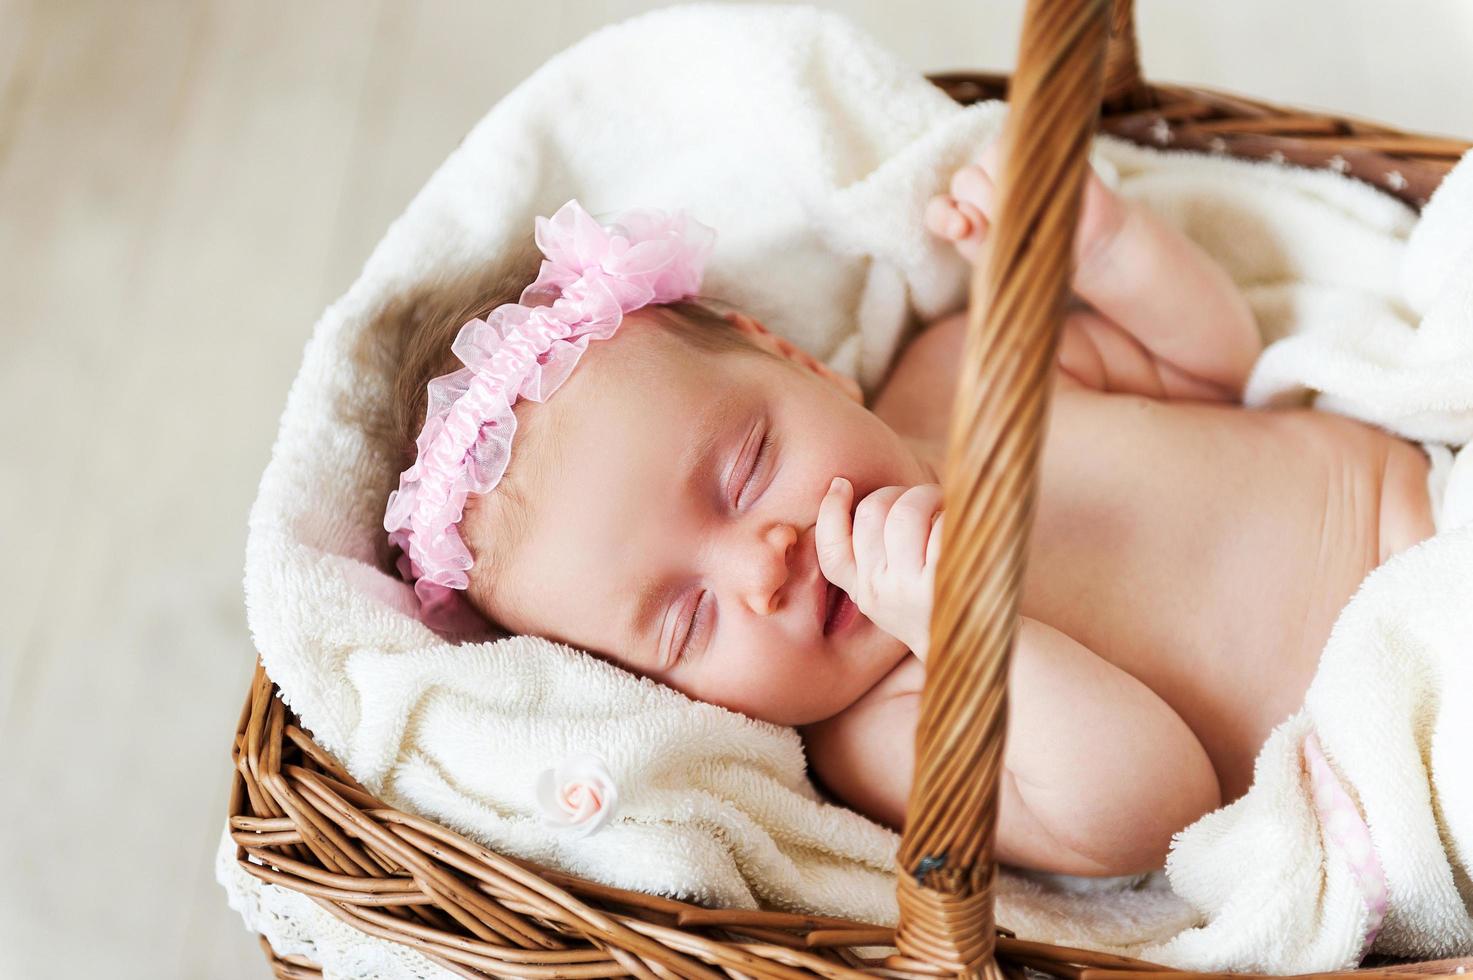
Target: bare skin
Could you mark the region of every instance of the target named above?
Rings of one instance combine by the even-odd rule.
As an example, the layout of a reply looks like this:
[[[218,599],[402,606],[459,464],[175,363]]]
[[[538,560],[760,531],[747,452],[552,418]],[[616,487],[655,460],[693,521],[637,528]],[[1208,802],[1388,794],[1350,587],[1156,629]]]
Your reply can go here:
[[[1186,239],[1092,181],[1076,246],[1078,307],[1069,315],[1061,341],[1012,666],[997,848],[1000,861],[1062,873],[1116,875],[1159,867],[1173,833],[1248,789],[1254,756],[1270,729],[1299,707],[1335,615],[1371,568],[1431,534],[1425,458],[1416,447],[1349,419],[1305,410],[1245,410],[1237,400],[1260,345],[1250,312],[1225,273]],[[820,512],[836,476],[846,478],[856,503],[938,482],[963,330],[959,316],[929,326],[907,349],[871,406],[739,315],[732,322],[770,355],[695,354],[668,337],[649,316],[631,315],[613,338],[593,344],[545,411],[558,422],[541,475],[527,470],[526,546],[508,549],[494,582],[472,570],[472,602],[511,630],[559,639],[704,701],[800,731],[814,775],[845,804],[896,828],[904,827],[925,654],[919,647],[929,605],[889,633],[865,615],[831,633],[824,612],[830,577],[818,561]],[[985,243],[991,190],[986,167],[968,166],[927,212],[928,225],[971,259]],[[469,509],[461,528],[476,556],[496,547],[501,514],[492,495]]]
[[[1079,306],[1066,321],[1041,467],[1038,503],[1020,602],[1020,627],[1013,660],[997,848],[1003,862],[1071,874],[1127,874],[1161,866],[1173,833],[1249,789],[1255,755],[1272,728],[1299,708],[1335,617],[1369,570],[1434,533],[1426,489],[1427,459],[1415,446],[1352,420],[1307,410],[1248,411],[1236,401],[1258,345],[1250,313],[1223,271],[1187,240],[1092,181],[1077,246]],[[924,663],[909,657],[848,712],[807,730],[813,767],[836,794],[891,826],[904,827]],[[964,326],[961,316],[931,326],[907,351],[872,408],[939,470]],[[959,171],[950,195],[932,202],[927,223],[973,258],[985,241],[992,190],[987,168]]]

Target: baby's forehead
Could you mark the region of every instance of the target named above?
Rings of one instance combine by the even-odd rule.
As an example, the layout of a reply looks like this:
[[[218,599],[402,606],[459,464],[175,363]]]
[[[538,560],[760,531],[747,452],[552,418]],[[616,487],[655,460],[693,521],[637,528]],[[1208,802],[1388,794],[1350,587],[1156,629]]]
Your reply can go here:
[[[643,414],[693,411],[725,389],[757,382],[766,371],[783,371],[783,362],[775,358],[756,356],[759,352],[739,341],[729,349],[708,349],[675,336],[658,320],[637,320],[625,324],[610,341],[593,341],[564,386],[572,389],[574,396],[555,406],[569,422],[587,414],[594,417],[611,411],[634,417]],[[563,395],[562,389],[546,403],[550,409]]]
[[[681,441],[701,418],[707,406],[736,392],[749,390],[756,379],[744,361],[756,360],[696,349],[655,329],[629,333],[624,344],[608,343],[602,351],[591,348],[566,384],[572,396],[556,407],[565,435],[581,429],[593,437],[634,436],[647,432],[662,435],[666,450],[679,448],[669,440]],[[581,385],[575,375],[585,367],[590,368]],[[548,408],[562,396],[561,390],[548,401]],[[556,453],[560,446],[547,447]]]
[[[532,531],[525,544],[535,548],[536,530],[549,515],[616,489],[609,482],[634,478],[679,456],[688,444],[700,439],[700,421],[718,401],[727,401],[745,388],[732,358],[694,349],[653,329],[623,331],[607,341],[593,341],[561,387],[542,404],[524,401],[517,403],[518,431],[514,437],[505,482],[515,491],[522,524]]]

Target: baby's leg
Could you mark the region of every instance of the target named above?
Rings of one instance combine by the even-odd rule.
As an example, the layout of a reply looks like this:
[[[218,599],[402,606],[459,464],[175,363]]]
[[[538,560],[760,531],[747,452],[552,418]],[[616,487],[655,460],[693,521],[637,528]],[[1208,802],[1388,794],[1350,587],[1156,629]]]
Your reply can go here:
[[[1150,688],[1056,629],[1023,616],[1011,664],[1007,729],[996,857],[1005,863],[1064,874],[1109,876],[1139,873],[1162,866],[1172,835],[1221,804],[1218,778],[1201,743],[1179,715]]]

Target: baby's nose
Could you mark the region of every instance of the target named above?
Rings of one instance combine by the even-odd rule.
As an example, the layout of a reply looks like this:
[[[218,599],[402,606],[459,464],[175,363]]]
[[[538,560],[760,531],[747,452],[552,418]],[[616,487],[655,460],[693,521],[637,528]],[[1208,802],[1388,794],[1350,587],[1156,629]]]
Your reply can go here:
[[[763,533],[765,547],[761,559],[757,564],[756,576],[750,596],[749,603],[753,611],[761,615],[769,615],[778,603],[778,596],[790,578],[791,551],[799,536],[797,531],[791,524],[775,524]]]

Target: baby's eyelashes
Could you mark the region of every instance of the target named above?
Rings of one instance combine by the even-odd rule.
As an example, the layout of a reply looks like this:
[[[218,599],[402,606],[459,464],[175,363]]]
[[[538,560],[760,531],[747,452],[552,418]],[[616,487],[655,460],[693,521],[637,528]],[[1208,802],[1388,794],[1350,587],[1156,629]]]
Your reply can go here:
[[[743,506],[743,499],[745,495],[753,492],[765,470],[770,468],[770,461],[773,445],[773,437],[769,428],[763,435],[756,457],[750,466],[749,473],[743,482],[737,498],[737,507]]]

